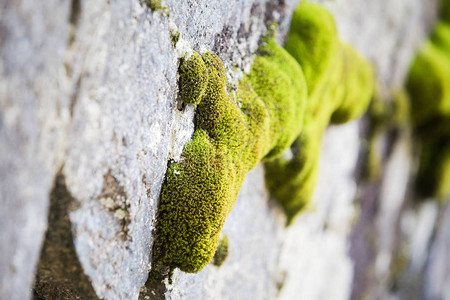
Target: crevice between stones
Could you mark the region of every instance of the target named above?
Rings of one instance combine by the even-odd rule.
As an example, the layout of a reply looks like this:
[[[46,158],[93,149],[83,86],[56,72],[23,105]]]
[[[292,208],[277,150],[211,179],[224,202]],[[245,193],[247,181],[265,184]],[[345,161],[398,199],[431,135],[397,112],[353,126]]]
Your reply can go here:
[[[75,200],[67,189],[64,176],[61,171],[55,176],[54,185],[50,194],[50,208],[48,220],[48,227],[45,238],[39,261],[33,290],[35,299],[99,299],[94,290],[88,277],[84,272],[75,250],[69,215],[69,211],[71,204]]]

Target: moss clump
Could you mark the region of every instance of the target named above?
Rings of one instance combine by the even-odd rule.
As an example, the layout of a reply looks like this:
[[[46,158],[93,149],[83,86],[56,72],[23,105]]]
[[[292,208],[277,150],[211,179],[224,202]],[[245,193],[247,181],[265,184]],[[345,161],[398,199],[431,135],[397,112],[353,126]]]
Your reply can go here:
[[[160,12],[165,16],[168,17],[169,15],[169,8],[166,6],[162,5],[162,0],[145,0],[145,3],[149,9],[155,12],[159,11]]]
[[[173,46],[176,47],[177,44],[180,38],[180,32],[177,30],[173,32],[171,32],[171,37]]]
[[[208,52],[201,54],[196,53],[180,62],[180,93],[186,104],[198,104],[195,119],[195,131],[191,141],[185,145],[180,161],[169,164],[165,182],[162,188],[158,215],[157,234],[153,253],[154,271],[164,270],[167,266],[172,269],[177,267],[186,272],[197,272],[210,262],[218,245],[220,232],[225,220],[233,205],[247,172],[265,157],[270,157],[279,154],[294,141],[301,131],[306,97],[306,85],[301,68],[291,56],[272,39],[265,39],[260,55],[255,57],[250,73],[240,83],[234,99],[227,93],[225,70],[221,61],[214,53]]]
[[[340,42],[338,38],[333,17],[328,11],[319,5],[306,2],[302,2],[294,13],[286,48],[298,62],[304,71],[308,89],[308,99],[305,114],[303,131],[290,148],[292,158],[279,158],[266,164],[266,179],[268,187],[274,197],[282,206],[290,222],[300,210],[308,204],[313,193],[316,182],[318,170],[318,161],[321,145],[322,134],[329,123],[339,124],[358,117],[366,110],[373,93],[373,72],[370,64],[358,55],[351,47]]]
[[[219,267],[224,263],[228,256],[229,251],[228,250],[229,246],[228,241],[228,237],[225,235],[223,235],[215,252],[212,263],[216,266]]]
[[[179,89],[180,87],[180,94],[183,99],[183,102],[187,104],[199,104],[204,94],[207,87],[208,81],[208,69],[205,64],[205,62],[201,59],[201,55],[196,52],[194,52],[190,57],[182,59],[179,72],[180,76]]]
[[[425,197],[435,197],[439,199],[447,198],[450,194],[450,39],[449,6],[448,1],[444,4],[442,14],[443,20],[436,25],[429,39],[420,49],[411,66],[407,82],[407,87],[411,100],[411,113],[415,136],[420,146],[419,163],[417,178],[417,187],[419,194]]]
[[[197,272],[210,262],[219,243],[220,231],[233,205],[247,172],[261,161],[273,161],[267,164],[268,184],[275,196],[282,204],[291,219],[308,200],[315,186],[318,155],[323,131],[330,121],[341,123],[358,116],[365,110],[372,92],[372,71],[368,63],[358,56],[353,49],[338,40],[333,19],[329,13],[318,5],[301,2],[300,9],[296,11],[287,47],[293,56],[276,44],[271,32],[262,42],[249,74],[245,75],[233,98],[227,93],[225,71],[221,60],[213,53],[193,54],[180,62],[180,95],[185,103],[198,105],[195,120],[195,131],[191,141],[185,145],[180,161],[169,163],[165,182],[162,187],[157,227],[157,238],[154,244],[152,278],[160,278],[158,274],[167,273],[176,267],[186,272]],[[293,159],[275,159],[292,145]]]
[[[412,108],[413,106],[412,115],[413,123],[417,126],[422,125],[435,116],[441,114],[446,115],[450,115],[450,82],[446,80],[450,77],[450,68],[446,60],[445,53],[435,44],[429,40],[421,49],[410,70],[407,86],[409,92],[411,96]]]

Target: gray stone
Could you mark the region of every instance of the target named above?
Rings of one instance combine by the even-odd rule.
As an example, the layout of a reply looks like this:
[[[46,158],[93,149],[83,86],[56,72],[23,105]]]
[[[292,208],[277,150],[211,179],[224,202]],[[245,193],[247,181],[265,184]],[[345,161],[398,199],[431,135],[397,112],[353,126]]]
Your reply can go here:
[[[215,0],[164,1],[170,12],[152,11],[141,1],[50,1],[6,0],[0,13],[0,226],[0,299],[28,299],[46,229],[50,193],[57,173],[64,175],[66,188],[73,199],[68,212],[75,251],[80,265],[98,296],[105,299],[136,299],[151,267],[151,250],[159,195],[168,159],[178,160],[193,131],[194,107],[177,108],[177,59],[192,51],[215,51],[223,61],[230,84],[235,84],[250,67],[260,39],[271,22],[280,22],[277,40],[282,44],[289,29],[290,17],[299,1],[252,0],[240,1]],[[392,149],[384,160],[384,175],[378,184],[358,184],[358,152],[364,144],[359,131],[366,123],[352,122],[343,126],[329,128],[323,139],[319,180],[311,207],[288,228],[284,227],[284,217],[265,189],[263,166],[258,166],[249,173],[223,231],[229,237],[230,255],[221,268],[209,265],[197,275],[176,271],[165,295],[166,299],[346,299],[365,295],[372,298],[409,297],[407,290],[414,286],[429,298],[448,297],[449,274],[447,262],[449,206],[439,215],[437,205],[412,206],[408,201],[410,174],[414,169],[409,132],[403,132],[393,142],[386,133],[380,139],[380,151]],[[374,64],[382,98],[389,102],[392,92],[402,87],[411,59],[436,19],[436,0],[340,0],[322,2],[335,16],[341,39],[351,44]],[[393,275],[390,268],[399,250],[407,259],[407,270],[397,276],[398,291],[389,291]],[[174,46],[171,36],[178,32],[181,40]],[[376,243],[371,245],[367,232],[374,234]],[[410,249],[399,249],[400,242]]]
[[[157,201],[166,166],[172,131],[171,123],[175,113],[177,57],[171,42],[167,21],[160,13],[153,13],[137,2],[117,1],[110,3],[99,1],[83,1],[80,16],[75,32],[75,38],[71,48],[74,78],[79,82],[71,125],[68,131],[68,146],[63,170],[71,193],[77,201],[70,213],[75,246],[81,263],[99,297],[107,299],[135,299],[147,277]],[[104,204],[113,200],[113,206]],[[183,131],[184,126],[176,130]]]
[[[46,229],[49,198],[48,195],[52,186],[54,176],[60,167],[64,156],[65,142],[65,134],[70,116],[68,112],[69,100],[69,90],[64,68],[65,53],[69,35],[69,19],[70,6],[61,1],[52,0],[43,2],[37,5],[35,1],[2,1],[0,16],[0,167],[0,225],[2,229],[0,236],[0,299],[25,299],[29,297],[43,237]]]
[[[425,293],[426,299],[450,299],[450,219],[450,201],[448,201],[446,205],[443,205],[441,213],[440,223],[437,228],[436,237],[433,244],[430,246],[431,252],[428,261],[427,260],[428,265],[426,269],[425,280]]]
[[[349,256],[347,238],[351,231],[352,225],[356,212],[353,201],[356,196],[356,184],[354,178],[354,172],[357,161],[360,144],[358,133],[358,123],[354,121],[345,125],[329,127],[324,136],[320,160],[319,177],[312,203],[310,208],[299,216],[293,224],[287,228],[281,255],[280,266],[286,278],[279,299],[348,299],[351,292],[353,266]]]

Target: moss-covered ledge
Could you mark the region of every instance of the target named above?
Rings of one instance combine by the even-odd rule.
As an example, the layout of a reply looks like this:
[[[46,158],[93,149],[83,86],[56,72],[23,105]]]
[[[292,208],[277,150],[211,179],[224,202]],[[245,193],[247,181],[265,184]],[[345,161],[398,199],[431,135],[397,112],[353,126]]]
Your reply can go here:
[[[157,279],[176,268],[186,272],[198,272],[211,261],[219,242],[220,232],[227,216],[231,210],[247,172],[261,161],[273,161],[293,145],[294,158],[290,160],[279,159],[268,164],[267,178],[271,191],[284,207],[289,218],[293,217],[304,204],[314,186],[318,151],[323,130],[331,120],[337,124],[359,116],[366,109],[373,90],[373,80],[371,66],[350,47],[339,42],[332,16],[318,4],[302,3],[295,13],[287,46],[288,51],[279,46],[271,33],[263,39],[250,71],[239,84],[236,93],[227,90],[225,71],[221,61],[213,52],[195,53],[181,60],[180,67],[180,94],[186,104],[196,104],[195,131],[191,141],[185,145],[181,159],[177,162],[170,162],[161,194],[157,223],[156,239],[153,249],[153,263],[150,278]],[[277,193],[278,188],[283,189],[286,185],[298,188],[298,192],[287,198]],[[274,179],[281,183],[277,188]],[[306,183],[309,190],[303,190]]]

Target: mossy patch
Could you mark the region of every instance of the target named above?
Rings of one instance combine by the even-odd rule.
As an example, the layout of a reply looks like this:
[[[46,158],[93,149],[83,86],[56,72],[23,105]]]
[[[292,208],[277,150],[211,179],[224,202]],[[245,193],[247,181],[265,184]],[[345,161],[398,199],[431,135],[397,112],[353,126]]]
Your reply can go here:
[[[444,5],[442,14],[443,20],[436,25],[429,39],[420,49],[412,63],[407,81],[407,88],[411,101],[411,115],[416,139],[420,147],[419,166],[417,177],[417,190],[422,197],[435,197],[439,199],[444,199],[450,196],[450,25],[448,18],[450,8],[447,0]]]
[[[294,17],[290,35],[286,47],[290,54],[275,42],[272,28],[262,41],[249,73],[239,82],[237,91],[231,95],[227,90],[225,70],[220,59],[213,52],[195,53],[180,61],[180,94],[185,104],[197,105],[195,119],[195,131],[191,141],[185,145],[181,159],[169,164],[160,199],[155,243],[153,249],[153,265],[151,278],[162,279],[158,274],[168,273],[176,267],[186,272],[198,272],[212,260],[219,241],[220,231],[233,206],[247,172],[261,161],[267,161],[267,176],[269,188],[291,218],[308,202],[315,185],[322,133],[329,122],[341,123],[360,115],[366,108],[373,90],[372,67],[349,46],[343,44],[338,40],[333,18],[327,11],[318,5],[302,2]],[[276,159],[290,147],[294,155],[292,159]]]
[[[219,267],[224,263],[228,256],[229,251],[229,247],[228,238],[226,235],[223,235],[220,240],[219,244],[215,252],[212,262],[215,266]]]
[[[234,98],[227,92],[225,70],[220,59],[212,51],[200,54],[194,52],[190,57],[182,60],[180,68],[180,94],[186,104],[198,104],[195,119],[195,131],[191,141],[185,145],[181,160],[169,164],[165,181],[162,190],[158,215],[157,236],[154,246],[154,270],[163,269],[168,266],[172,269],[177,267],[186,272],[197,272],[210,262],[213,257],[219,241],[219,235],[225,220],[233,205],[247,172],[265,157],[270,157],[279,154],[295,140],[301,130],[307,92],[306,85],[301,68],[291,56],[272,39],[266,39],[259,55],[255,57],[250,73],[240,82]]]
[[[172,32],[171,33],[171,37],[173,46],[176,47],[177,44],[180,38],[180,34],[181,35],[179,31],[177,30]]]
[[[194,51],[191,56],[187,58],[183,58],[181,62],[179,72],[180,76],[180,80],[179,84],[180,94],[185,104],[199,104],[206,90],[208,82],[208,69],[205,64],[202,58],[201,60],[201,55]]]
[[[266,163],[266,179],[268,187],[274,197],[282,206],[288,218],[288,222],[292,221],[299,211],[309,203],[316,184],[318,169],[318,162],[323,132],[329,123],[340,124],[359,117],[367,108],[373,93],[374,85],[373,71],[370,64],[358,55],[352,47],[341,42],[338,38],[334,20],[330,13],[320,5],[306,2],[302,2],[294,13],[290,31],[286,44],[286,48],[298,62],[304,71],[308,89],[308,99],[305,114],[303,131],[290,148],[291,155]]]
[[[161,12],[164,16],[168,17],[170,12],[168,7],[162,4],[162,0],[144,0],[144,2],[150,10],[154,11],[155,12]]]
[[[420,126],[424,124],[435,116],[440,115],[450,115],[450,81],[447,80],[450,78],[450,66],[446,60],[446,53],[432,41],[428,41],[421,49],[410,70],[407,86],[409,92],[411,96],[412,108],[412,120],[415,126]]]

